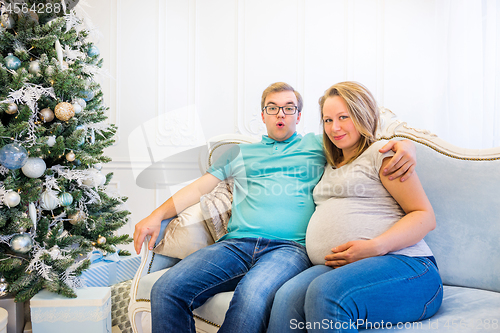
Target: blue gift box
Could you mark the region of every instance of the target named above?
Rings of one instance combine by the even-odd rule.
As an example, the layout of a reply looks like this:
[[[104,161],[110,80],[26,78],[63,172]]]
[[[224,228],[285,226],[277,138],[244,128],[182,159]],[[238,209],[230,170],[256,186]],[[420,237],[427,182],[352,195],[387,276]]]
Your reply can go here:
[[[113,261],[105,257],[102,259],[95,260],[88,269],[82,272],[81,279],[85,286],[90,287],[106,287],[132,279],[139,267],[141,262],[141,257],[136,255],[132,256],[119,256],[117,255],[113,257]]]
[[[58,294],[43,290],[34,296],[30,301],[32,329],[32,333],[65,333],[69,332],[74,333],[110,333],[112,329],[111,326],[111,288],[107,287],[101,287],[99,288],[86,288],[76,289],[77,298],[68,298]]]

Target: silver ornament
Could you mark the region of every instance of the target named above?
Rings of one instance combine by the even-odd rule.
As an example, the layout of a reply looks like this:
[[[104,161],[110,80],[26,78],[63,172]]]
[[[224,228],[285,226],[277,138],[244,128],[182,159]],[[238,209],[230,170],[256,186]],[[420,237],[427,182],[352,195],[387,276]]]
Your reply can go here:
[[[54,115],[53,111],[49,108],[45,108],[40,111],[40,118],[45,122],[50,122],[54,119]]]
[[[6,205],[10,208],[17,206],[20,202],[21,199],[19,194],[17,192],[13,191],[8,191],[4,196],[3,203]]]
[[[0,297],[3,297],[7,295],[9,286],[8,282],[6,282],[6,279],[2,276],[0,279]]]
[[[29,234],[23,233],[19,234],[18,234],[11,238],[10,245],[11,249],[15,252],[20,254],[24,254],[30,251],[33,245],[33,242]]]
[[[28,70],[29,72],[30,73],[34,75],[39,75],[41,71],[40,64],[41,63],[37,60],[35,60],[30,62]]]
[[[46,165],[44,160],[38,157],[30,157],[22,168],[22,171],[27,177],[32,178],[38,178],[43,175],[46,169]]]
[[[18,109],[18,108],[17,104],[13,103],[9,103],[7,110],[5,112],[8,114],[13,114],[17,113]]]

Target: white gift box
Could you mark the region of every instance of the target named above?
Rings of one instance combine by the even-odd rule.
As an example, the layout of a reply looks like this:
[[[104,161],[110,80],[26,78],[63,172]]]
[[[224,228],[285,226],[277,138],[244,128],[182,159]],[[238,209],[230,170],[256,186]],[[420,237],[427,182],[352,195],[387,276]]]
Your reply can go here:
[[[65,333],[69,332],[74,333],[111,333],[111,288],[107,287],[94,287],[92,288],[82,288],[76,290],[77,298],[68,298],[58,294],[43,290],[33,297],[30,302],[32,329],[33,333],[45,333],[49,332],[54,333]]]
[[[7,310],[0,308],[0,333],[5,333],[7,332],[8,314]]]

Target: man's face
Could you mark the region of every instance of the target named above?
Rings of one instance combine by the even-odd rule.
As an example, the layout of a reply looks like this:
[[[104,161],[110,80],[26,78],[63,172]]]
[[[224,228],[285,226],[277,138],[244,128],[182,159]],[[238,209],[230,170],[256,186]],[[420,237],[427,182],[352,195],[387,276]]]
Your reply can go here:
[[[283,141],[291,137],[295,133],[297,124],[299,123],[301,115],[298,111],[291,115],[286,115],[281,108],[276,115],[270,115],[263,111],[262,114],[262,119],[266,126],[268,135],[272,139],[279,141]],[[267,96],[265,100],[265,106],[276,106],[280,107],[289,106],[297,106],[298,104],[295,94],[291,91],[282,91],[280,92],[272,93]]]

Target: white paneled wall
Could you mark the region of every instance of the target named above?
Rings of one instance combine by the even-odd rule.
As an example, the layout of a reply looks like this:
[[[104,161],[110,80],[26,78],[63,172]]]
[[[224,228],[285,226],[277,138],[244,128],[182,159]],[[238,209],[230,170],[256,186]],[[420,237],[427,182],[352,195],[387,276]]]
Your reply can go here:
[[[428,129],[455,145],[468,148],[487,148],[500,145],[499,85],[500,48],[495,41],[500,34],[500,9],[495,0],[476,1],[468,0],[447,1],[442,0],[242,0],[80,0],[81,7],[103,35],[97,43],[110,77],[100,78],[110,118],[120,128],[116,144],[106,151],[113,159],[104,169],[115,173],[113,186],[129,199],[126,207],[132,211],[131,225],[124,232],[133,233],[133,225],[159,205],[182,185],[199,175],[195,149],[212,136],[234,132],[259,137],[265,130],[260,117],[260,94],[271,82],[286,81],[301,92],[305,100],[303,116],[298,128],[301,133],[320,132],[318,99],[329,86],[342,80],[356,80],[368,86],[382,105],[392,110],[412,127]]]

